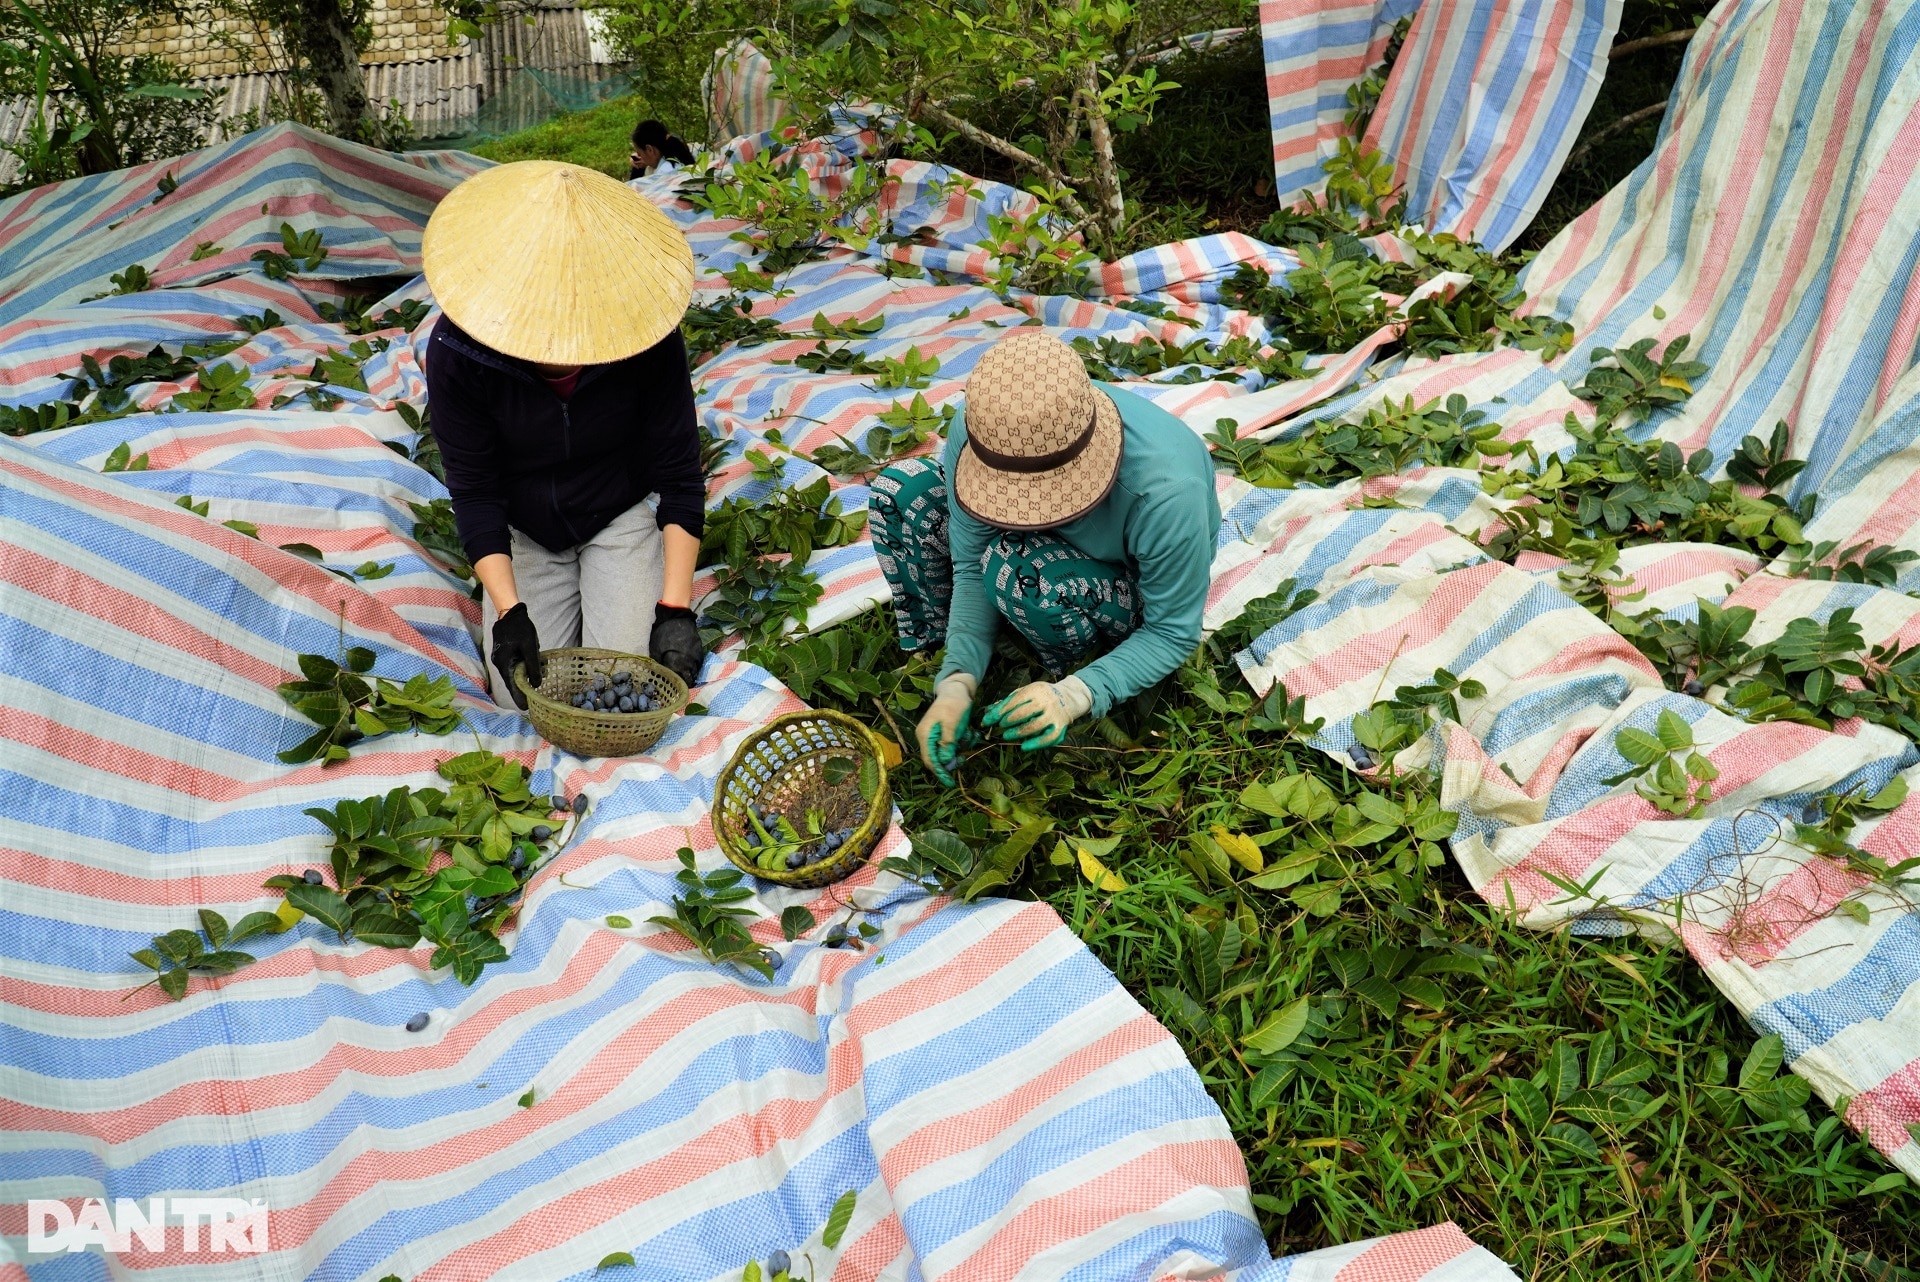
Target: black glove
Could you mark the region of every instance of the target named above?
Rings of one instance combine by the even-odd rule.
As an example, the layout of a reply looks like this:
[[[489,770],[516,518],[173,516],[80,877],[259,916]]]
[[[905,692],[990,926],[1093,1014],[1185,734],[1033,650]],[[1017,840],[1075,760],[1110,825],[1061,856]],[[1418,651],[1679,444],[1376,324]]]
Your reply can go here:
[[[696,684],[706,656],[706,649],[701,640],[693,612],[685,607],[663,604],[657,605],[649,646],[649,656],[675,673],[690,687]]]
[[[496,619],[492,631],[492,661],[514,703],[524,711],[528,706],[527,699],[514,682],[513,671],[516,666],[524,666],[529,683],[537,687],[543,675],[539,638],[525,603],[520,602]]]

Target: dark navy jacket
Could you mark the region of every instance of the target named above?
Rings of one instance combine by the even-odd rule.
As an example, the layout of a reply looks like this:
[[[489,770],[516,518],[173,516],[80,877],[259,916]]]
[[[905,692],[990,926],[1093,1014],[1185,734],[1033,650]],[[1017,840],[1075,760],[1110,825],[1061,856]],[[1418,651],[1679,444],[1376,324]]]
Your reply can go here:
[[[510,551],[510,525],[554,553],[581,545],[651,493],[659,493],[657,523],[678,525],[697,538],[703,531],[705,487],[695,409],[684,344],[677,329],[651,348],[623,361],[583,368],[570,400],[563,402],[531,364],[487,348],[442,315],[429,340],[426,369],[433,436],[439,444],[459,534],[469,560]]]

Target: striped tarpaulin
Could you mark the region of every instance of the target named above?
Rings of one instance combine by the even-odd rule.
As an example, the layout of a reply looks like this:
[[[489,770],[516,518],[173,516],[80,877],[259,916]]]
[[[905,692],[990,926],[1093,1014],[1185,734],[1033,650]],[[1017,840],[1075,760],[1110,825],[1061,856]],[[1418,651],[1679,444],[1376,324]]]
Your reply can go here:
[[[1283,511],[1302,533],[1276,558],[1252,558],[1241,597],[1292,574],[1322,598],[1256,641],[1242,661],[1257,687],[1280,679],[1327,723],[1325,747],[1346,754],[1353,742],[1349,719],[1385,690],[1427,679],[1438,666],[1484,682],[1488,694],[1405,759],[1442,770],[1444,802],[1464,816],[1455,855],[1492,903],[1516,903],[1530,925],[1679,936],[1717,985],[1758,1028],[1782,1036],[1791,1065],[1900,1168],[1919,1177],[1920,917],[1909,900],[1787,840],[1826,792],[1878,788],[1896,773],[1920,783],[1920,755],[1903,735],[1850,721],[1829,732],[1789,723],[1747,724],[1704,699],[1669,693],[1635,649],[1563,592],[1557,563],[1524,556],[1512,568],[1484,560],[1473,545],[1498,512],[1471,472],[1436,470],[1370,483],[1364,491],[1412,510],[1347,510],[1360,486],[1286,500]],[[1347,392],[1315,416],[1353,414],[1388,397],[1425,402],[1457,393],[1501,423],[1504,437],[1560,448],[1568,412],[1590,423],[1591,408],[1571,395],[1598,347],[1687,336],[1710,369],[1684,406],[1660,412],[1645,431],[1724,460],[1743,438],[1788,423],[1794,455],[1809,462],[1791,492],[1818,497],[1809,538],[1920,549],[1920,376],[1915,369],[1920,248],[1920,6],[1887,0],[1729,0],[1694,38],[1653,156],[1543,250],[1523,280],[1538,307],[1576,326],[1574,350],[1549,366],[1514,350],[1409,362],[1379,383]],[[1700,599],[1755,609],[1754,642],[1779,635],[1789,621],[1852,607],[1869,644],[1920,642],[1919,607],[1904,591],[1784,578],[1786,567],[1723,549],[1670,543],[1629,550],[1618,570],[1647,595],[1628,607],[1686,616]],[[1697,820],[1673,820],[1637,794],[1613,741],[1620,728],[1651,726],[1663,708],[1680,713],[1721,773],[1713,802]],[[1854,829],[1861,847],[1895,863],[1919,851],[1920,801]],[[1906,567],[1898,587],[1920,588],[1920,569]],[[1305,426],[1300,416],[1269,429],[1284,435]]]
[[[587,1279],[607,1253],[630,1250],[652,1279],[725,1279],[777,1248],[814,1258],[816,1279],[1306,1279],[1511,1278],[1452,1226],[1273,1261],[1252,1213],[1243,1162],[1219,1113],[1176,1044],[1044,905],[1000,900],[959,906],[868,870],[823,892],[761,891],[756,935],[781,956],[772,983],[707,964],[647,918],[668,910],[682,845],[719,867],[706,815],[716,773],[745,733],[800,703],[759,668],[719,655],[696,693],[708,714],[679,720],[655,749],[630,761],[580,760],[554,751],[486,697],[469,594],[413,539],[410,505],[445,496],[431,476],[387,446],[411,435],[393,405],[424,400],[418,354],[429,328],[384,331],[336,406],[265,407],[353,337],[318,316],[344,277],[416,270],[419,230],[434,201],[479,162],[454,155],[403,162],[285,126],[175,162],[176,191],[154,203],[160,168],[89,179],[1,204],[0,364],[11,404],[62,396],[79,359],[238,336],[237,315],[281,317],[224,359],[247,367],[260,409],[169,412],[174,383],[134,388],[142,414],[0,442],[0,972],[0,1278]],[[247,942],[258,964],[165,1002],[127,954],[209,906],[232,918],[274,902],[262,879],[315,865],[326,846],[306,807],[434,781],[436,763],[477,743],[530,766],[534,789],[592,798],[587,819],[533,884],[502,962],[467,989],[414,953],[344,944],[313,922]],[[900,273],[880,259],[838,251],[791,274],[784,323],[883,317],[869,355],[920,349],[943,363],[926,396],[941,405],[999,333],[1038,317],[1066,336],[1177,334],[1182,327],[1097,301],[1012,295]],[[799,452],[864,428],[904,394],[786,364],[812,340],[722,350],[695,371],[704,422],[732,443],[712,496],[756,495],[747,446],[786,457],[790,482],[817,474]],[[382,675],[450,675],[473,734],[378,737],[333,768],[283,766],[272,755],[306,733],[275,692],[299,656],[344,644],[371,647]],[[264,1198],[270,1249],[263,1257],[189,1250],[177,1222],[158,1252],[27,1255],[27,1199]],[[861,609],[884,591],[866,541],[815,558],[828,592],[815,624]],[[249,255],[279,243],[279,221],[325,233],[321,281],[270,282]],[[1259,548],[1246,541],[1275,496],[1223,478],[1222,583]],[[731,225],[704,220],[656,181],[642,184],[687,230],[710,272],[739,260]],[[1115,282],[1165,292],[1212,274],[1251,244],[1168,250],[1192,271]],[[1018,200],[1003,188],[947,205],[903,181],[962,254],[970,200]],[[151,266],[163,289],[82,302],[133,261]],[[354,583],[277,548],[307,542],[333,567],[391,563],[390,576]],[[1243,392],[1240,381],[1142,387],[1181,406]],[[828,927],[863,920],[880,932],[864,953],[823,946]],[[827,1209],[847,1189],[859,1195],[845,1241],[822,1248]],[[808,904],[817,928],[788,944],[778,912]],[[151,470],[101,474],[121,442]],[[843,503],[864,506],[864,486],[835,482]],[[842,162],[829,146],[816,159],[824,183]],[[377,306],[428,297],[417,280]]]
[[[1395,182],[1405,190],[1409,220],[1503,249],[1524,231],[1544,201],[1598,93],[1621,10],[1621,0],[1431,0],[1417,11],[1364,139],[1394,161]]]
[[[1310,0],[1264,0],[1261,7],[1278,195],[1283,202],[1323,187],[1321,166],[1348,133],[1346,90],[1380,63],[1392,24],[1411,13],[1414,18],[1363,140],[1393,161],[1395,181],[1405,191],[1409,220],[1503,249],[1522,232],[1540,208],[1597,94],[1621,11],[1621,0],[1379,0],[1374,3],[1326,6]]]
[[[1283,204],[1320,189],[1325,177],[1320,163],[1336,154],[1339,139],[1346,135],[1347,89],[1382,61],[1394,23],[1418,11],[1421,0],[1358,0],[1352,3],[1320,3],[1316,0],[1262,0],[1259,11],[1273,144],[1276,195]]]

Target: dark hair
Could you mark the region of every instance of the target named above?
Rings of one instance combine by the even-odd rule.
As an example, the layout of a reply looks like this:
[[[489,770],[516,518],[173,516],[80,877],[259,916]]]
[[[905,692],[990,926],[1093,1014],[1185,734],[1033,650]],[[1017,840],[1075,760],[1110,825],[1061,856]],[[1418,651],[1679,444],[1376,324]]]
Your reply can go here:
[[[632,132],[631,143],[635,149],[647,146],[658,148],[663,158],[690,165],[694,159],[691,149],[685,142],[669,132],[663,122],[649,118],[638,123]]]

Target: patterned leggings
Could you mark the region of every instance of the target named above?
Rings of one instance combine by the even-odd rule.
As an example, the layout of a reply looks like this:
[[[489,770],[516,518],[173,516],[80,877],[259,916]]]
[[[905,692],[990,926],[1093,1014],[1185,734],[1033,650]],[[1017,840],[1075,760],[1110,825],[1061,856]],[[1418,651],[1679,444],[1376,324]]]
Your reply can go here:
[[[1061,674],[1098,643],[1115,643],[1140,626],[1141,610],[1137,578],[1125,567],[1090,557],[1062,539],[1047,533],[1005,532],[988,544],[982,565],[986,591],[992,606],[1028,641],[1050,673]],[[953,584],[948,535],[948,491],[940,463],[932,458],[914,458],[890,466],[874,479],[868,517],[877,557],[893,592],[901,649],[909,651],[938,649],[945,641]]]

